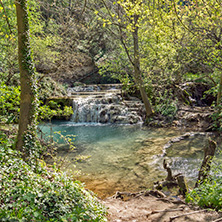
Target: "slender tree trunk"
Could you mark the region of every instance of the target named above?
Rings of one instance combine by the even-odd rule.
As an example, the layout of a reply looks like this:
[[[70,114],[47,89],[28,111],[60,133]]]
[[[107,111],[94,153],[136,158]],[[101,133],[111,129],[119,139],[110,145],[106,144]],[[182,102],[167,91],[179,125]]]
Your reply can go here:
[[[220,103],[221,96],[222,92],[222,72],[221,70],[220,80],[219,87],[217,95],[217,107]]]
[[[134,65],[133,63],[134,69],[134,77],[135,81],[139,88],[142,99],[146,110],[146,113],[147,117],[151,116],[153,113],[153,111],[149,100],[147,96],[142,78],[140,67],[140,61],[139,50],[138,33],[138,27],[135,26],[134,29],[133,33],[132,31],[134,46]],[[135,23],[136,25],[136,22]]]
[[[20,76],[21,91],[20,100],[21,98],[20,105],[19,128],[17,137],[16,146],[17,150],[19,150],[23,153],[23,157],[28,155],[24,153],[24,137],[26,132],[31,131],[35,133],[36,121],[36,101],[37,103],[36,92],[35,78],[34,67],[32,61],[31,55],[30,40],[29,28],[28,17],[27,4],[27,0],[15,0],[16,8],[17,19],[18,37],[18,53]],[[33,137],[29,140],[34,139]]]

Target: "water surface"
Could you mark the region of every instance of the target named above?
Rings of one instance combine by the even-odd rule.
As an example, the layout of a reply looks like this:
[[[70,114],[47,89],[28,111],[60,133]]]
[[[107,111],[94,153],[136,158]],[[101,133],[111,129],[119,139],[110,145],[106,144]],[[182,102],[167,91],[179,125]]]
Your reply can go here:
[[[152,188],[153,182],[165,178],[166,174],[162,166],[164,157],[170,162],[174,174],[181,173],[189,180],[193,180],[197,177],[198,169],[203,157],[203,149],[206,137],[204,134],[199,136],[192,136],[189,138],[173,144],[167,149],[165,157],[163,154],[163,147],[170,140],[184,133],[182,130],[165,128],[158,129],[142,127],[141,125],[122,125],[76,124],[72,122],[66,122],[58,121],[51,124],[41,125],[40,128],[46,135],[50,135],[50,131],[60,131],[62,135],[75,135],[75,139],[74,143],[76,147],[75,152],[67,152],[66,149],[60,150],[58,155],[63,158],[67,158],[70,162],[63,166],[63,170],[68,170],[72,172],[81,171],[81,175],[76,175],[76,178],[84,182],[88,188],[97,193],[101,197],[112,195],[118,190],[125,191],[137,191],[148,188]],[[79,161],[75,161],[77,155],[89,156],[88,160]],[[60,143],[64,142],[58,135],[54,134],[54,139]]]

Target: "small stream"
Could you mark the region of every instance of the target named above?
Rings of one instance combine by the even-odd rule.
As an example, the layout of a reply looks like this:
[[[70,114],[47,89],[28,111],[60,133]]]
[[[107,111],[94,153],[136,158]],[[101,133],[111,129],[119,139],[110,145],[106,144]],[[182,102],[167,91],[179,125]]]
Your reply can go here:
[[[70,135],[74,136],[75,150],[70,152],[66,147],[59,149],[58,155],[70,161],[63,165],[63,170],[71,172],[78,179],[85,183],[86,187],[98,194],[101,198],[112,195],[118,190],[125,191],[137,191],[148,188],[152,188],[153,182],[165,178],[167,173],[162,168],[163,159],[166,158],[173,170],[173,174],[182,173],[186,177],[188,181],[195,181],[197,176],[198,172],[203,156],[203,149],[208,135],[204,133],[194,134],[181,140],[174,139],[186,133],[180,129],[158,128],[146,128],[139,124],[135,125],[90,124],[78,123],[67,121],[56,121],[51,124],[40,125],[40,128],[46,136],[50,136],[50,131],[56,132],[60,131],[62,135]],[[59,145],[64,143],[63,139],[57,134],[53,134],[54,140],[58,140]],[[89,157],[85,160],[76,161],[76,157],[80,155]],[[163,150],[170,141],[174,141],[165,150],[165,155]]]

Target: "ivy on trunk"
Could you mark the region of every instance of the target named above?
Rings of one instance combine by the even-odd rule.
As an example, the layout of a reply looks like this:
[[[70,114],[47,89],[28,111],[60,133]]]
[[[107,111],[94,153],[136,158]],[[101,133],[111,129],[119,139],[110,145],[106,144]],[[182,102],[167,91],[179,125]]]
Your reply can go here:
[[[20,75],[21,92],[20,97],[21,99],[20,104],[19,127],[16,144],[16,149],[21,151],[24,159],[28,159],[33,153],[33,149],[35,149],[36,131],[36,122],[37,92],[36,81],[33,62],[32,61],[30,42],[30,38],[29,25],[28,15],[27,0],[18,0],[15,2],[16,4],[17,26],[18,30],[18,55]]]

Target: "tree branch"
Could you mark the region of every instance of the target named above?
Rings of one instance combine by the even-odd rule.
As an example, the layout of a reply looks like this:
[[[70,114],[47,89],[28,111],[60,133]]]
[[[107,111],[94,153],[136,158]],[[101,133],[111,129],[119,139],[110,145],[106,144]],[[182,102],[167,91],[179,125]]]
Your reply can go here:
[[[0,4],[2,5],[4,13],[6,17],[6,21],[10,31],[10,34],[12,34],[12,30],[11,27],[7,14],[4,6],[2,1],[0,0]]]
[[[176,7],[176,5],[175,0],[173,0],[173,5],[176,16],[178,20],[186,30],[187,30],[194,35],[195,35],[192,31],[192,30],[187,27],[179,17]]]
[[[132,65],[134,66],[134,62],[131,57],[129,51],[123,38],[123,35],[121,27],[119,27],[120,36],[120,40],[123,46],[129,60]]]
[[[82,11],[80,15],[81,18],[84,13],[86,8],[87,2],[87,0],[85,0],[84,3],[84,5]]]

